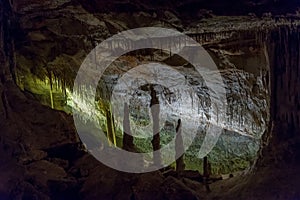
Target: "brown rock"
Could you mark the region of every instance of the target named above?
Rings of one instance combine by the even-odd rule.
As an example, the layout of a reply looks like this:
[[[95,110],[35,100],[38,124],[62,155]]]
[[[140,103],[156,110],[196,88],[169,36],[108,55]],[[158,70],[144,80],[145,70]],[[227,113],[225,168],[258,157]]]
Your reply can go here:
[[[22,163],[28,163],[34,161],[38,161],[44,159],[46,156],[47,158],[47,152],[40,150],[32,150],[27,153],[21,156],[20,155],[19,161]]]
[[[137,182],[135,186],[133,186],[134,199],[139,200],[147,200],[164,199],[164,193],[162,190],[162,185],[164,180],[162,175],[158,172],[152,172],[154,173],[149,173],[140,175]]]
[[[23,13],[35,11],[39,10],[54,9],[68,2],[70,2],[70,0],[52,0],[54,1],[48,0],[44,1],[34,0],[23,0],[19,1],[11,1],[13,10],[18,13]]]
[[[67,160],[62,159],[58,158],[50,158],[49,160],[50,162],[55,164],[65,169],[67,169],[69,166],[69,161]]]
[[[76,161],[74,165],[69,171],[73,176],[78,177],[85,177],[89,175],[91,171],[97,167],[98,167],[99,163],[99,161],[95,159],[92,155],[88,154],[86,154],[84,155]]]
[[[50,162],[45,160],[41,160],[30,164],[27,166],[26,175],[27,179],[30,179],[34,184],[39,186],[42,187],[47,188],[47,182],[50,180],[60,180],[64,179],[67,175],[63,168],[59,167],[59,166],[54,164]]]
[[[189,188],[183,183],[177,179],[173,177],[169,176],[170,177],[167,177],[163,183],[163,188],[165,193],[165,197],[166,195],[167,199],[178,200],[184,199],[187,200],[195,200],[199,199],[198,194],[197,196],[196,192]]]
[[[83,199],[116,199],[117,196],[119,200],[120,199],[131,199],[132,193],[131,187],[134,176],[131,174],[122,173],[107,167],[99,163],[98,167],[92,170],[91,171],[80,192]]]

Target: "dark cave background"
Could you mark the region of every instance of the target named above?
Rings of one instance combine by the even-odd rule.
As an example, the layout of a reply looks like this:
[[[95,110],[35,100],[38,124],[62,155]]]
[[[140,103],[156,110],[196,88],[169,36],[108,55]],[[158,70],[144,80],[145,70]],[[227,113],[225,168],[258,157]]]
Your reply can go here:
[[[299,28],[297,10],[300,3],[295,0],[287,1],[279,0],[205,1],[155,1],[150,3],[146,1],[101,1],[73,0],[57,1],[19,0],[1,0],[0,5],[0,76],[1,80],[0,87],[0,156],[0,199],[238,199],[300,199],[299,186],[300,177],[299,173],[300,155],[299,85],[300,51]],[[86,12],[96,14],[105,13],[112,18],[126,12],[128,17],[135,12],[156,13],[158,19],[163,19],[163,13],[167,10],[173,13],[180,19],[182,26],[178,26],[171,23],[167,25],[182,31],[198,19],[213,18],[217,16],[239,16],[243,22],[243,16],[253,16],[252,12],[260,19],[269,18],[274,19],[274,23],[281,18],[286,22],[279,26],[262,27],[269,57],[270,73],[270,119],[267,129],[263,135],[257,160],[245,174],[210,185],[212,192],[208,194],[201,182],[192,180],[193,176],[183,178],[165,175],[160,171],[142,174],[127,174],[109,168],[95,160],[91,155],[86,152],[77,135],[73,122],[72,116],[62,111],[53,110],[48,106],[42,105],[32,93],[17,86],[18,78],[17,69],[21,69],[28,74],[47,76],[47,71],[38,71],[50,60],[61,54],[75,54],[84,46],[90,50],[94,44],[84,42],[85,38],[73,37],[77,35],[90,36],[100,30],[88,31],[87,25],[73,24],[73,17],[79,16],[78,7]],[[119,31],[113,24],[107,24],[109,31],[102,30],[108,36]],[[60,29],[56,24],[60,21],[67,27],[61,35],[54,31]],[[27,56],[28,60],[21,60],[20,54]],[[133,28],[138,24],[131,24],[128,28]],[[31,68],[32,64],[41,68]],[[71,62],[81,63],[80,59]],[[77,57],[84,58],[84,54]],[[49,47],[49,43],[54,45]]]

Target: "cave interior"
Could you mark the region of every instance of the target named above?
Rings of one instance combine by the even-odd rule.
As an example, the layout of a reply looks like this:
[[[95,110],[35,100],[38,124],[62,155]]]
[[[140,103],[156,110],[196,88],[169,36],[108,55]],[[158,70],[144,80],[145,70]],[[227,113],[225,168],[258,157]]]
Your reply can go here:
[[[121,0],[117,1],[99,0],[56,0],[52,1],[22,0],[1,0],[0,5],[0,153],[0,199],[168,199],[270,199],[295,200],[300,199],[300,88],[300,12],[300,3],[296,0],[231,0],[227,1],[205,0],[171,1]],[[144,28],[139,35],[129,34],[125,37],[119,34],[139,28]],[[207,69],[204,65],[211,65],[216,68]],[[142,43],[146,48],[137,48]],[[108,39],[120,35],[114,39]]]

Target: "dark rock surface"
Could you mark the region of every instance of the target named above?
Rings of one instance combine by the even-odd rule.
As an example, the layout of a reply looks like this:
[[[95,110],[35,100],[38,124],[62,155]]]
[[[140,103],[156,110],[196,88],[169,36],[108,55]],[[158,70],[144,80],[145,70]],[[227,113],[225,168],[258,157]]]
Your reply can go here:
[[[126,174],[118,172],[102,165],[91,156],[85,152],[77,136],[71,116],[42,105],[29,93],[20,90],[13,81],[15,64],[14,55],[15,50],[25,54],[16,56],[22,63],[21,69],[29,74],[40,68],[32,66],[40,65],[46,61],[55,63],[55,59],[65,59],[71,61],[69,55],[76,55],[73,64],[78,66],[84,54],[77,50],[82,46],[88,46],[86,51],[94,45],[90,41],[80,44],[85,38],[77,40],[88,32],[94,34],[102,30],[101,37],[132,26],[124,27],[107,19],[105,24],[100,22],[88,12],[108,11],[136,10],[143,9],[149,10],[159,7],[163,9],[167,7],[174,12],[186,8],[187,16],[191,16],[189,8],[193,6],[193,1],[184,4],[180,2],[172,3],[167,1],[159,5],[152,4],[152,8],[144,2],[126,4],[121,2],[112,5],[102,1],[62,1],[12,0],[12,12],[8,1],[1,1],[0,6],[1,21],[0,26],[0,79],[0,134],[0,199],[138,199],[199,199],[204,192],[200,190],[201,184],[186,178],[180,179],[171,176],[165,177],[159,172],[137,175]],[[299,55],[299,38],[299,28],[284,26],[279,30],[275,30],[269,44],[271,75],[271,120],[269,128],[264,135],[260,156],[253,172],[225,186],[228,191],[224,193],[224,187],[220,187],[220,193],[211,198],[219,198],[234,199],[242,197],[246,199],[296,199],[300,197],[299,190],[299,162],[300,158],[299,139],[299,69]],[[221,12],[221,7],[226,14],[234,14],[236,10],[243,13],[257,10],[258,14],[265,11],[271,6],[275,13],[282,12],[294,7],[295,1],[239,1],[235,6],[246,6],[240,10],[235,8],[230,1],[218,4],[215,0],[203,4],[205,9],[216,8],[215,12]],[[20,19],[19,23],[8,24],[16,17]],[[34,72],[42,76],[46,76],[46,71]],[[173,20],[168,26],[176,26],[177,22]],[[90,25],[77,26],[85,21]],[[200,12],[196,6],[192,13]],[[212,15],[202,10],[203,15]],[[146,14],[145,19],[154,18]],[[14,30],[20,34],[10,34]],[[40,47],[40,43],[47,44]],[[58,71],[56,76],[61,76]],[[112,14],[110,18],[116,17]]]
[[[173,199],[183,195],[192,199],[197,199],[196,192],[189,188],[182,182],[175,178],[165,178],[160,172],[156,172],[139,175],[135,175],[118,172],[100,163],[91,156],[82,150],[75,132],[72,128],[72,119],[67,114],[55,111],[41,105],[37,102],[25,97],[15,85],[13,83],[1,85],[4,87],[9,88],[10,94],[4,93],[3,96],[7,97],[10,104],[5,105],[5,109],[10,110],[8,118],[2,118],[1,123],[1,155],[2,159],[0,176],[1,180],[0,189],[0,194],[2,199],[17,199],[21,198],[36,199],[94,199],[98,198],[103,199],[143,199],[147,198],[152,199]],[[28,112],[28,109],[39,110],[38,117],[34,117],[34,111]],[[26,112],[31,113],[30,117],[25,118]],[[67,151],[69,145],[73,146],[70,152]]]
[[[81,5],[90,12],[125,12],[146,11],[169,10],[175,11],[180,15],[190,18],[197,16],[197,14],[204,14],[203,9],[211,10],[217,14],[228,15],[238,15],[252,13],[261,14],[265,12],[281,13],[285,13],[289,12],[299,5],[299,1],[293,0],[289,1],[279,0],[231,0],[221,2],[217,0],[201,0],[197,1],[195,0],[181,1],[177,0],[173,1],[169,0],[159,1],[150,3],[146,0],[130,0],[132,1],[124,0],[116,1],[104,0],[100,1],[94,0],[81,0],[77,1],[71,0],[40,1],[34,0],[16,0],[12,1],[13,9],[18,13],[32,12],[38,10],[43,11],[56,9],[67,5],[71,3],[74,4]]]

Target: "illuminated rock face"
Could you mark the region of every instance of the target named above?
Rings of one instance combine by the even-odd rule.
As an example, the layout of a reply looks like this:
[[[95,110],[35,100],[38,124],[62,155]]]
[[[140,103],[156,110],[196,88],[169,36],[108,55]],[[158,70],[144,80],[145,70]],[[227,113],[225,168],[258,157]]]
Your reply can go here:
[[[252,163],[258,150],[260,137],[265,130],[269,116],[269,108],[267,74],[269,70],[266,46],[262,41],[264,37],[264,31],[260,32],[252,30],[264,23],[271,28],[274,21],[255,19],[247,24],[243,19],[235,18],[233,24],[225,24],[228,18],[224,17],[198,23],[196,27],[191,25],[185,27],[183,22],[172,24],[177,20],[172,20],[163,26],[177,26],[183,28],[191,37],[204,45],[211,55],[220,70],[226,85],[228,108],[220,116],[221,112],[210,106],[210,101],[205,84],[199,75],[195,74],[191,66],[175,56],[169,57],[168,52],[161,55],[159,51],[155,52],[153,59],[167,64],[186,74],[186,82],[196,93],[196,97],[190,90],[174,92],[174,101],[173,106],[179,109],[175,112],[183,113],[185,117],[191,119],[191,126],[198,123],[195,119],[200,118],[202,122],[200,134],[197,144],[193,148],[192,152],[188,152],[189,168],[200,169],[201,159],[196,158],[196,150],[201,145],[206,129],[206,122],[216,123],[219,118],[226,118],[226,123],[221,125],[224,129],[224,133],[211,155],[212,168],[215,173],[227,173],[233,170],[244,169]],[[29,45],[21,45],[16,53],[17,61],[17,82],[20,87],[33,93],[41,103],[59,110],[70,112],[70,107],[76,107],[86,114],[86,121],[101,121],[101,127],[105,128],[105,113],[100,100],[98,115],[91,115],[90,111],[94,108],[93,104],[84,101],[85,96],[71,96],[71,90],[76,72],[85,56],[95,45],[115,32],[143,25],[151,25],[156,26],[162,23],[157,18],[145,12],[130,16],[124,12],[123,17],[116,13],[95,15],[91,14],[79,6],[67,5],[62,8],[54,9],[50,17],[45,15],[41,21],[36,19],[37,13],[33,13],[21,19],[20,24],[21,28],[28,37],[23,42],[30,41]],[[104,87],[100,86],[99,97],[106,100],[121,73],[142,62],[130,55],[125,59],[116,62],[116,66],[111,68],[103,80]],[[148,105],[147,96],[139,98],[147,111]],[[91,92],[88,87],[83,86],[82,90],[88,96]],[[141,54],[140,59],[149,61],[149,56]],[[232,159],[239,160],[235,165],[230,164]],[[168,102],[163,94],[160,98],[163,102]],[[142,15],[145,19],[140,24],[138,20]],[[115,123],[122,128],[122,120]],[[178,116],[170,119],[172,123],[177,120]],[[66,13],[63,18],[59,16],[61,12]],[[248,32],[242,29],[252,27]],[[250,142],[248,146],[244,146],[245,141]],[[75,104],[67,104],[75,99]],[[117,46],[121,44],[112,44],[112,48]],[[227,160],[223,167],[218,167]],[[179,41],[179,45],[183,45],[183,41]],[[170,13],[163,16],[170,17]],[[133,117],[138,114],[132,112]],[[51,38],[56,38],[54,43]],[[230,151],[225,149],[230,146]],[[246,17],[247,21],[252,17]],[[73,14],[68,14],[70,10]],[[135,21],[134,25],[130,21]],[[169,77],[166,72],[165,77]],[[136,110],[142,114],[142,111]],[[243,149],[247,150],[242,153]]]
[[[207,129],[207,123],[212,123],[224,128],[224,132],[221,136],[217,145],[209,155],[213,173],[228,173],[231,171],[243,169],[250,165],[254,160],[259,147],[259,141],[261,136],[265,130],[268,122],[268,101],[266,83],[265,77],[262,73],[267,71],[267,59],[263,47],[256,47],[256,54],[251,54],[248,49],[254,48],[249,45],[249,47],[241,46],[238,53],[216,49],[214,51],[222,55],[221,59],[216,59],[216,62],[224,68],[220,71],[225,81],[228,101],[227,110],[216,110],[211,103],[207,88],[203,79],[194,71],[193,67],[187,67],[188,63],[184,63],[183,66],[174,66],[175,69],[186,75],[181,79],[178,77],[172,77],[170,71],[161,71],[159,75],[159,79],[173,81],[172,86],[178,84],[178,90],[170,91],[163,87],[158,88],[160,101],[162,118],[165,118],[164,114],[168,115],[168,124],[162,132],[162,144],[167,144],[170,138],[174,137],[174,129],[177,119],[181,118],[187,119],[186,126],[193,130],[194,126],[198,129],[198,136],[194,144],[187,153],[187,168],[200,169],[201,163],[201,159],[197,159],[197,154],[203,142]],[[132,97],[131,104],[132,128],[137,135],[144,135],[151,136],[151,131],[145,132],[139,130],[150,122],[149,109],[150,98],[148,93],[141,89],[135,90],[131,93]],[[175,56],[170,57],[156,56],[160,53],[154,53],[154,61],[160,61],[168,63],[183,62]],[[107,75],[105,81],[107,88],[113,88],[116,84],[117,90],[123,91],[122,87],[118,87],[118,79],[114,79],[115,74],[111,76]],[[136,141],[136,145],[142,150],[146,152],[151,151],[149,139],[142,143],[140,139]],[[121,63],[126,66],[125,62],[120,62],[110,69],[111,73],[123,72]],[[261,68],[252,72],[248,72],[236,68],[253,69],[257,64]],[[127,88],[134,88],[134,76],[129,80],[133,81],[125,84]],[[226,118],[225,124],[218,124],[218,118]],[[122,126],[122,120],[115,123],[119,126]],[[182,84],[186,84],[183,90],[179,90]],[[240,56],[243,56],[242,62],[239,62]],[[142,74],[138,78],[142,80]],[[243,51],[249,54],[246,56]],[[164,127],[163,123],[160,127]],[[193,133],[185,133],[188,135]]]

